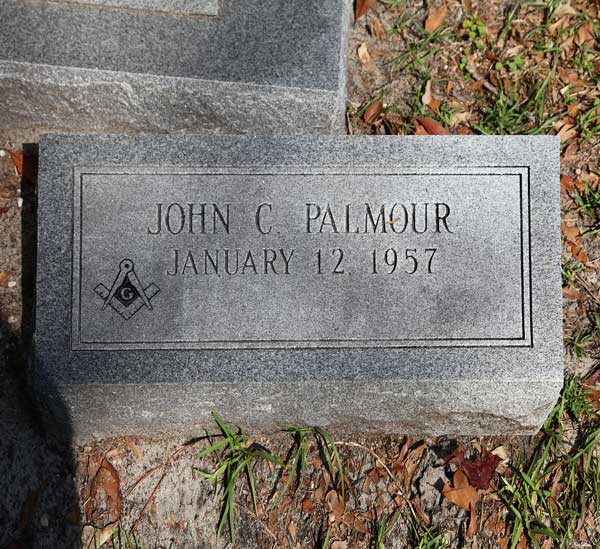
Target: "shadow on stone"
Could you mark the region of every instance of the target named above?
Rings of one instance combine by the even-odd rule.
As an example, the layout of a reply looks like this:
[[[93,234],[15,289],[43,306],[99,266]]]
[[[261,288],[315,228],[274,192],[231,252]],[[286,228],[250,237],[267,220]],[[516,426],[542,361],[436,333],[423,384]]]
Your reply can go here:
[[[21,216],[22,327],[20,333],[7,323],[0,320],[0,548],[78,547],[80,534],[78,497],[74,479],[75,470],[70,429],[67,422],[58,437],[47,433],[48,414],[33,396],[31,369],[34,360],[32,340],[34,327],[36,250],[36,209],[37,145],[25,144],[21,194],[23,201]],[[62,405],[62,415],[68,418],[68,410]]]

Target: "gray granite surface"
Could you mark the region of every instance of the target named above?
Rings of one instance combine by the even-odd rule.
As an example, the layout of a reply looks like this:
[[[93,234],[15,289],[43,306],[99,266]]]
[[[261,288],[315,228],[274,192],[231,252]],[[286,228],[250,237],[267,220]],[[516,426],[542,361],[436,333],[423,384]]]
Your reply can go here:
[[[264,428],[288,420],[352,430],[392,430],[400,432],[486,434],[531,433],[539,428],[562,386],[562,359],[558,166],[559,141],[551,137],[396,137],[298,138],[145,136],[131,137],[46,135],[40,143],[39,227],[34,382],[40,398],[77,437],[192,429],[205,425],[213,409],[228,419]],[[244,275],[226,275],[221,257],[218,277],[201,255],[208,249],[253,251]],[[386,226],[365,224],[364,204],[375,214],[384,203]],[[193,205],[195,228],[175,205],[167,226],[166,213],[170,204]],[[212,205],[230,204],[227,232]],[[418,223],[425,203],[429,204],[428,230]],[[285,275],[281,251],[296,253]],[[331,264],[336,247],[345,252],[342,265]],[[343,218],[346,203],[356,210],[347,227]],[[264,249],[275,251],[275,263],[265,264]],[[206,204],[204,233],[199,227],[202,203]],[[322,274],[317,273],[316,251],[322,250]],[[411,224],[412,204],[416,204],[417,232]],[[389,253],[391,247],[400,255],[396,268]],[[405,230],[403,209],[392,204],[404,204],[409,214]],[[256,225],[258,205],[269,204],[260,211],[260,232]]]
[[[114,8],[155,11],[168,14],[195,16],[202,15],[218,15],[219,10],[218,0],[49,0],[56,3],[85,5],[108,8]]]
[[[193,17],[139,10],[109,9],[86,5],[14,0],[0,2],[0,126],[6,128],[36,127],[57,130],[125,132],[156,131],[183,131],[266,134],[283,133],[336,133],[343,129],[345,101],[346,45],[351,5],[348,0],[310,0],[300,3],[281,0],[229,0],[220,4],[218,15]]]

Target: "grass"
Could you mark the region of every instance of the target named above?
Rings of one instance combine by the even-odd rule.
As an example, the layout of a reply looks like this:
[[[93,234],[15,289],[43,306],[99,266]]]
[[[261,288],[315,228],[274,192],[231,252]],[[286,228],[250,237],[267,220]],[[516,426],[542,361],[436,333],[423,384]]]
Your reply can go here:
[[[345,479],[343,466],[337,446],[330,433],[323,428],[310,426],[299,426],[288,424],[283,428],[292,437],[294,442],[290,453],[291,461],[287,479],[276,501],[278,504],[288,490],[292,480],[296,479],[298,486],[301,482],[306,464],[306,458],[309,448],[308,437],[312,436],[317,445],[320,456],[334,485],[338,486],[343,500],[345,496]],[[336,480],[336,469],[337,471],[337,483]]]
[[[395,29],[399,30],[409,25],[414,28],[417,34],[417,40],[406,47],[406,51],[396,58],[393,62],[399,72],[404,72],[416,68],[419,73],[423,75],[428,75],[425,65],[425,61],[436,54],[440,49],[431,46],[436,42],[453,33],[451,28],[440,26],[433,33],[428,33],[419,22],[413,19],[403,19],[397,23]]]
[[[578,116],[576,121],[576,125],[578,132],[582,139],[586,140],[600,135],[600,99],[596,98],[590,108]]]
[[[521,100],[519,94],[523,83],[517,73],[518,63],[512,72],[513,78],[513,84],[507,92],[501,85],[494,101],[490,107],[483,109],[480,122],[473,127],[484,134],[530,134],[535,135],[545,133],[552,128],[552,123],[565,113],[555,113],[551,115],[546,112],[546,103],[548,87],[555,73],[559,58],[560,50],[554,49],[553,54],[553,59],[551,68],[542,82],[538,84],[534,78],[529,84],[529,89],[525,99]]]
[[[565,261],[561,265],[561,274],[562,278],[563,286],[571,285],[575,280],[577,274],[583,270],[583,266],[577,261],[570,259]]]
[[[446,128],[451,128],[453,121],[453,116],[462,111],[459,109],[449,107],[446,101],[442,102],[435,113],[430,110],[427,106],[423,104],[422,99],[428,79],[429,78],[422,80],[421,84],[417,90],[414,101],[415,114],[418,116],[423,116],[433,118]]]
[[[375,529],[374,549],[385,549],[384,543],[386,538],[395,527],[397,524],[400,517],[400,512],[399,510],[390,516],[384,515],[376,522]]]
[[[249,438],[238,426],[234,428],[228,427],[214,411],[213,418],[220,431],[218,435],[206,435],[210,442],[216,437],[220,438],[204,450],[197,454],[196,459],[202,459],[210,455],[216,455],[220,464],[212,473],[196,467],[197,472],[205,479],[216,482],[222,481],[222,506],[219,521],[217,527],[217,539],[226,522],[228,523],[231,543],[235,545],[235,487],[239,480],[245,476],[249,487],[255,512],[257,511],[257,497],[254,479],[253,466],[257,460],[264,459],[277,465],[281,465],[280,460],[265,449],[254,443],[249,443]]]
[[[591,339],[591,334],[576,334],[571,337],[565,337],[564,340],[565,346],[578,358],[586,355],[585,347]]]
[[[587,184],[586,183],[582,191],[575,189],[572,195],[572,198],[576,206],[575,210],[580,216],[587,217],[591,223],[591,225],[587,227],[586,233],[597,233],[600,229],[600,188],[594,189]]]
[[[510,548],[515,549],[524,535],[530,547],[541,549],[543,540],[552,539],[555,547],[571,547],[575,531],[591,506],[600,506],[600,457],[596,449],[600,441],[600,424],[597,413],[588,398],[588,393],[579,385],[579,380],[574,377],[567,380],[559,400],[544,425],[541,436],[531,455],[527,460],[520,456],[510,478],[500,477],[503,485],[498,492],[511,517]],[[573,422],[578,428],[578,436],[573,443],[566,438],[566,425]]]
[[[302,481],[306,465],[306,459],[309,447],[307,437],[310,432],[310,428],[306,428],[295,426],[290,424],[285,426],[284,430],[293,438],[294,443],[289,453],[291,462],[285,483],[275,501],[275,505],[279,504],[287,492],[293,480],[296,480],[296,486],[300,485]],[[289,459],[284,465],[284,471],[287,466]]]
[[[433,529],[424,527],[419,527],[413,524],[413,532],[414,536],[413,545],[414,549],[446,549],[448,546],[445,540],[445,533],[443,532],[435,533]]]

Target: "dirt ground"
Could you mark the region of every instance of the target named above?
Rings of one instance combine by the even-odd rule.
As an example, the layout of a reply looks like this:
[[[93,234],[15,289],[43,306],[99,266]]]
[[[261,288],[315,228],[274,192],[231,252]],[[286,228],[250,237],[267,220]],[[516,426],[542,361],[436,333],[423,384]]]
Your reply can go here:
[[[563,274],[565,365],[568,376],[577,375],[543,433],[535,437],[432,438],[362,435],[328,435],[313,430],[241,436],[229,456],[246,455],[253,465],[256,507],[249,481],[243,475],[235,485],[235,544],[227,523],[216,536],[223,503],[223,482],[206,480],[201,472],[217,468],[215,455],[196,457],[211,444],[206,438],[148,439],[126,436],[83,447],[66,446],[46,438],[27,390],[27,350],[31,335],[35,258],[35,150],[36,130],[0,135],[0,346],[0,548],[104,546],[109,547],[329,547],[333,549],[378,547],[502,547],[600,547],[600,438],[598,357],[600,346],[599,240],[600,220],[600,36],[597,4],[587,1],[522,3],[509,1],[477,2],[473,0],[421,3],[398,0],[359,0],[349,43],[347,131],[352,134],[542,133],[560,135],[562,141],[561,172],[564,247]],[[307,464],[299,477],[292,468],[296,457],[304,455]],[[265,450],[287,464],[287,469],[264,458]]]

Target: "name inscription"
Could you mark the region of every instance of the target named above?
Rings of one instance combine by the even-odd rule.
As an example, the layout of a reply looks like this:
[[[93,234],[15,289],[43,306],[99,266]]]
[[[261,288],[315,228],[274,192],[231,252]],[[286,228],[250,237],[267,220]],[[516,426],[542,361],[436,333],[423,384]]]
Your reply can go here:
[[[423,234],[428,231],[453,233],[447,225],[451,210],[449,204],[434,202],[382,205],[375,206],[367,203],[360,205],[346,204],[340,205],[305,203],[304,225],[306,234],[370,234],[403,233]],[[170,276],[190,274],[217,275],[290,275],[290,262],[296,250],[265,248],[258,250],[203,249],[199,250],[173,248],[172,253],[172,268],[165,273]],[[229,235],[232,221],[231,203],[220,204],[194,203],[181,204],[176,202],[168,204],[158,203],[154,214],[156,221],[153,227],[148,227],[147,234],[158,235],[165,233],[172,235],[186,234],[201,235],[224,233]],[[263,202],[254,209],[254,228],[261,235],[271,234],[274,229],[272,219],[274,207],[272,203]],[[378,274],[378,263],[384,262],[389,267],[388,274],[394,273],[399,265],[397,248],[388,248],[379,253],[377,249],[372,249],[372,274]],[[346,274],[346,269],[342,266],[344,255],[343,248],[334,248],[330,253],[338,258],[330,274]],[[409,274],[416,273],[419,263],[415,256],[417,249],[405,249],[404,256],[413,263]],[[324,274],[323,249],[316,250],[316,273]],[[436,248],[428,248],[424,251],[430,254],[426,271],[432,273],[432,261]]]
[[[271,170],[222,168],[152,172],[146,169],[122,170],[91,168],[75,169],[72,349],[116,349],[120,348],[177,349],[451,346],[493,345],[514,346],[531,345],[528,214],[528,178],[526,168],[501,167],[390,173],[334,169]],[[136,306],[135,315],[110,316],[108,288],[93,293],[99,279],[110,279],[122,261],[134,263],[140,289],[122,286]],[[144,278],[153,283],[152,304],[145,305]],[[118,308],[126,309],[128,300],[121,299]]]

